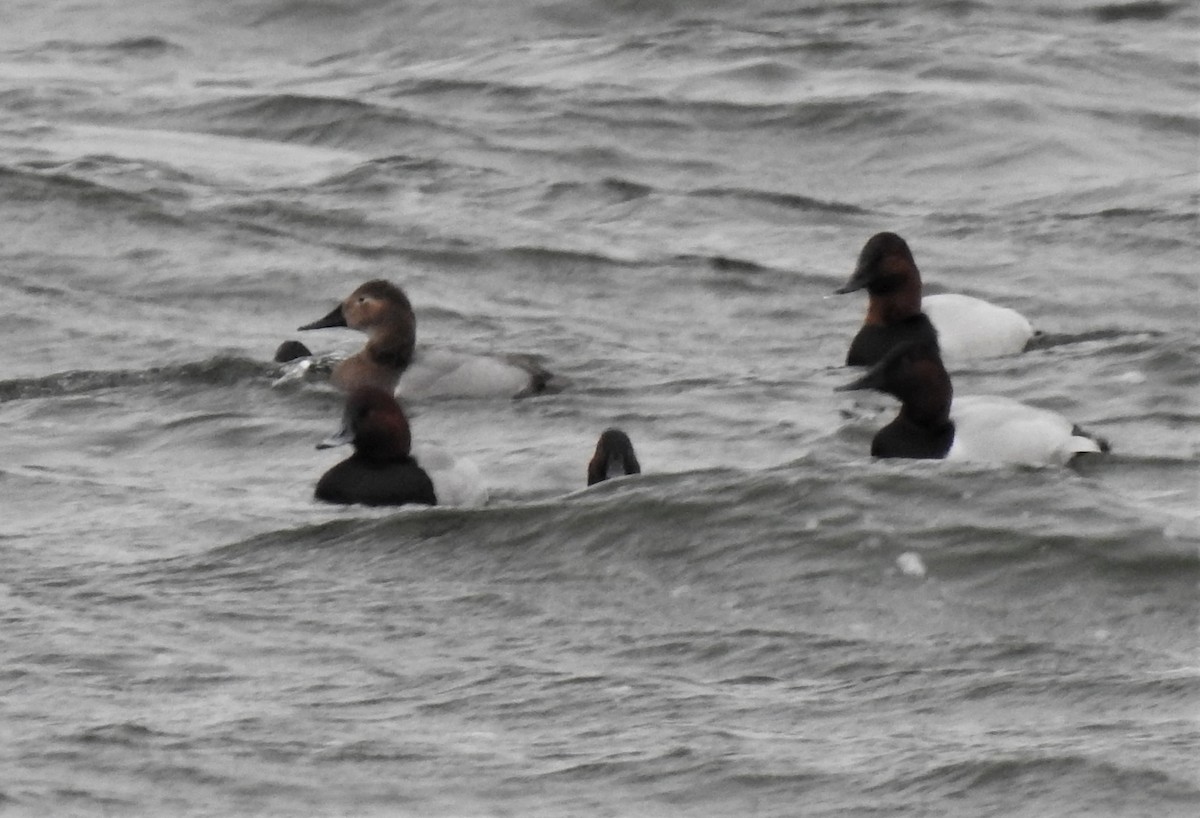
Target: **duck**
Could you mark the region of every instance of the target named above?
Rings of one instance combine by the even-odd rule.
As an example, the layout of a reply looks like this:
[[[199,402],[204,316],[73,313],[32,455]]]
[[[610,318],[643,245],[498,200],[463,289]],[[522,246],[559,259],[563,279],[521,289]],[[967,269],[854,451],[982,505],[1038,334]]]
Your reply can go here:
[[[612,478],[640,474],[641,468],[629,436],[623,431],[617,428],[608,428],[602,432],[597,442],[594,453],[587,466],[587,483],[589,487]]]
[[[1109,452],[1108,442],[1089,434],[1058,413],[999,396],[985,395],[954,397],[951,382],[937,346],[926,339],[901,343],[856,381],[837,388],[841,391],[873,389],[890,394],[901,402],[899,414],[873,437],[870,455],[881,458],[937,459],[1032,465],[1065,465],[1080,454]]]
[[[869,297],[865,322],[852,341],[846,360],[847,366],[870,366],[880,361],[891,348],[908,341],[936,342],[947,360],[957,361],[1017,354],[1024,350],[1034,333],[1031,323],[1017,311],[975,297],[953,293],[922,296],[921,276],[907,242],[895,232],[880,232],[868,239],[861,251],[855,268],[847,282],[834,292],[844,294],[866,288]]]
[[[442,350],[418,348],[416,344],[416,317],[411,303],[402,288],[386,280],[377,279],[363,283],[322,318],[299,327],[300,331],[342,327],[365,332],[367,341],[362,350],[335,364],[330,377],[335,386],[347,392],[358,386],[371,386],[395,392],[404,398],[495,397],[519,398],[560,390],[562,384],[531,355],[473,356]],[[300,342],[286,342],[276,351],[275,360],[284,363],[312,354]]]
[[[355,453],[329,469],[318,481],[314,493],[317,500],[342,505],[358,504],[370,506],[439,505],[470,507],[483,505],[488,500],[488,492],[476,467],[469,461],[455,458],[443,450],[426,445],[414,453],[410,426],[404,411],[391,390],[368,386],[355,386],[347,398],[341,430],[316,445],[320,449],[352,444]]]

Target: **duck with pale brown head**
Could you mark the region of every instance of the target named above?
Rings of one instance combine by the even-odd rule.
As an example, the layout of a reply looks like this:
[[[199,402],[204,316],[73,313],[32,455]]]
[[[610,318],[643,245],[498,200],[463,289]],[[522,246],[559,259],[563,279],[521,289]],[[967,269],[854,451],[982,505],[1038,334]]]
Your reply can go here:
[[[363,385],[394,391],[403,373],[412,361],[415,347],[416,317],[408,298],[400,288],[384,280],[372,280],[361,285],[323,318],[300,327],[301,331],[338,327],[344,327],[365,332],[369,339],[361,351],[340,362],[334,367],[331,378],[334,384],[347,391]]]
[[[326,316],[299,328],[305,330],[341,327],[362,331],[368,335],[367,343],[361,351],[335,365],[331,378],[334,384],[347,391],[357,386],[371,386],[396,391],[408,398],[446,397],[523,397],[562,390],[564,382],[545,370],[533,355],[477,355],[415,347],[416,319],[412,306],[403,290],[387,281],[374,280],[361,285]],[[281,346],[277,356],[294,352]]]

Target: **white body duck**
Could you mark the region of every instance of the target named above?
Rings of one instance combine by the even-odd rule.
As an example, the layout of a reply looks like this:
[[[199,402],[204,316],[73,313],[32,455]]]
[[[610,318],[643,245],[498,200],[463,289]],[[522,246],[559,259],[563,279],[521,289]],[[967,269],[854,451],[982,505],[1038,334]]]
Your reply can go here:
[[[846,363],[853,366],[870,366],[881,360],[890,349],[906,341],[935,341],[945,359],[952,361],[1015,354],[1022,351],[1034,333],[1029,321],[1014,310],[962,294],[941,294],[922,297],[921,276],[907,243],[895,233],[883,232],[873,236],[865,243],[850,279],[835,292],[846,293],[866,288],[869,296],[867,315],[848,352]]]
[[[899,415],[873,437],[871,453],[875,457],[963,460],[1034,465],[1065,464],[1078,454],[1106,452],[1108,443],[1092,437],[1057,413],[998,396],[967,396],[954,398],[951,383],[936,347],[927,341],[914,341],[896,347],[858,380],[839,389],[877,389],[901,400]]]
[[[529,356],[470,356],[442,350],[419,349],[416,345],[416,318],[410,302],[402,289],[384,280],[372,280],[361,285],[326,316],[298,329],[307,330],[334,327],[345,327],[365,332],[368,337],[363,350],[335,364],[331,377],[334,384],[347,392],[357,386],[372,386],[392,391],[407,398],[450,397],[523,397],[553,390],[556,386],[553,376]],[[276,361],[295,359],[309,353],[306,347],[295,342],[287,342],[276,354]]]

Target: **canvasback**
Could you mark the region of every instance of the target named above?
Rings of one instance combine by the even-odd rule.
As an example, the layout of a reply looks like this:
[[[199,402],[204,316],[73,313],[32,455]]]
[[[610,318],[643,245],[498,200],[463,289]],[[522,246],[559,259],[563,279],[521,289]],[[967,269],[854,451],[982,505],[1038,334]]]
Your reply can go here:
[[[602,433],[598,440],[594,454],[587,467],[587,485],[590,486],[608,479],[623,476],[640,474],[641,469],[630,439],[626,433],[619,429],[609,428]]]
[[[859,379],[838,390],[877,389],[901,400],[899,415],[873,437],[871,453],[875,457],[962,460],[1040,465],[1049,464],[1064,465],[1078,454],[1108,452],[1107,443],[1088,434],[1057,413],[998,396],[967,396],[954,398],[951,382],[936,346],[926,340],[900,344]]]
[[[940,294],[923,297],[920,271],[905,240],[895,233],[881,232],[871,237],[862,248],[855,268],[846,284],[837,289],[836,293],[847,293],[866,288],[869,294],[868,311],[863,325],[853,340],[845,362],[853,367],[874,365],[893,347],[907,341],[935,341],[943,356],[950,361],[1021,353],[1034,332],[1029,321],[1014,310],[962,294]]]
[[[348,444],[354,445],[354,454],[331,468],[318,481],[315,491],[316,499],[338,504],[389,505],[423,504],[428,505],[476,506],[486,502],[488,493],[476,468],[468,461],[456,459],[440,450],[424,446],[413,452],[410,426],[403,410],[391,391],[372,386],[358,386],[350,393],[344,411],[342,429],[317,445],[319,449]]]
[[[367,333],[367,342],[362,350],[336,364],[331,375],[334,384],[347,392],[357,386],[373,386],[391,391],[408,398],[450,397],[525,397],[559,389],[561,384],[530,355],[476,356],[415,347],[416,319],[411,303],[402,289],[385,280],[373,280],[362,284],[327,315],[298,329],[302,331],[343,326]],[[305,349],[284,345],[275,357],[300,354]]]

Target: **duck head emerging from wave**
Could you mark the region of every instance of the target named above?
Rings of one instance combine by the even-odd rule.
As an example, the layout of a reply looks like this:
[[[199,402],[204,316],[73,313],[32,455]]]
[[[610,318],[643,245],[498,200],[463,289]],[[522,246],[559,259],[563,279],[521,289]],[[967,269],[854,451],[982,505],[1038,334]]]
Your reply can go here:
[[[1108,443],[1090,435],[1059,414],[1003,397],[985,395],[954,398],[950,379],[936,346],[923,341],[907,342],[895,348],[862,377],[838,390],[875,389],[896,397],[902,403],[897,417],[874,436],[870,454],[881,458],[954,459],[1034,465],[1065,464],[1078,454],[1108,452]]]
[[[361,285],[326,316],[298,329],[307,330],[335,327],[345,327],[367,333],[368,340],[363,350],[337,364],[331,376],[332,383],[349,392],[359,386],[369,386],[394,392],[401,375],[412,361],[415,346],[416,318],[409,299],[400,288],[384,280],[372,280]]]
[[[316,485],[315,496],[322,501],[345,504],[386,505],[420,504],[435,505],[437,501],[431,478],[411,455],[411,430],[403,410],[390,392],[373,387],[357,387],[350,394],[344,411],[342,427],[336,434],[318,444],[318,449],[350,444],[354,446],[354,454],[325,473]]]
[[[587,467],[587,484],[590,486],[608,479],[621,476],[640,474],[641,470],[630,437],[620,429],[610,428],[602,433],[597,443],[593,457]]]

